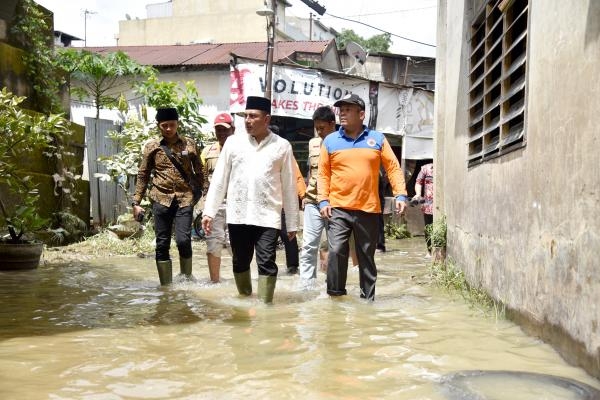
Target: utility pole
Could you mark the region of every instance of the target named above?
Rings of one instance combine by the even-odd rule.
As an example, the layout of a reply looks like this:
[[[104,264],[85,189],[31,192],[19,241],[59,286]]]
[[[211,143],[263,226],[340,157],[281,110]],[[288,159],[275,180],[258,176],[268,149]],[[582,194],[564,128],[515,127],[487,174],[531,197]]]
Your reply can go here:
[[[309,13],[310,18],[309,19],[309,41],[312,41],[313,39],[313,15],[315,15],[311,12],[312,13]]]
[[[272,82],[273,70],[274,48],[276,37],[277,8],[277,4],[278,0],[271,0],[273,12],[273,14],[270,19],[269,46],[268,66],[267,73],[267,81],[266,86],[265,97],[272,100]]]
[[[265,88],[265,98],[272,99],[272,84],[273,66],[275,38],[276,32],[277,8],[277,0],[271,0],[271,8],[266,8],[266,3],[264,8],[257,10],[258,15],[267,17],[267,36],[268,41],[267,54],[267,66]]]
[[[88,15],[92,14],[96,14],[98,13],[93,11],[86,9],[84,11],[84,47],[87,47],[87,19]]]

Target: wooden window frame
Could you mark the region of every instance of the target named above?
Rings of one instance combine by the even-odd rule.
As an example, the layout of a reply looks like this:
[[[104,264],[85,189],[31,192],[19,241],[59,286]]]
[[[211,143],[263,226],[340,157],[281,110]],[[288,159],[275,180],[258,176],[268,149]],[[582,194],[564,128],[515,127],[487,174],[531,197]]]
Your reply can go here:
[[[468,133],[468,166],[475,165],[497,157],[525,146],[526,142],[525,119],[526,111],[528,31],[529,23],[529,0],[484,0],[471,24],[469,68],[468,75],[469,82]]]

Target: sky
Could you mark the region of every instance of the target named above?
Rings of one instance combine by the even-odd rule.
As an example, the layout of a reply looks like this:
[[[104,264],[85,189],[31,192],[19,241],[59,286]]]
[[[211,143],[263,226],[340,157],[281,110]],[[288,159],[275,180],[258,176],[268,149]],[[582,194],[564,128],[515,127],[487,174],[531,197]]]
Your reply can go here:
[[[437,0],[318,0],[319,4],[326,8],[326,14],[318,17],[323,24],[332,27],[338,31],[349,29],[366,38],[383,33],[382,30],[391,33],[393,43],[390,51],[394,53],[418,56],[435,57],[435,47],[419,44],[399,37],[403,37],[435,46],[436,34]],[[127,13],[133,18],[146,18],[145,5],[163,2],[159,0],[34,0],[39,4],[53,11],[55,20],[55,29],[87,40],[87,46],[116,45],[116,37],[118,33],[118,20],[124,20]],[[286,9],[286,14],[307,18],[313,11],[300,0],[288,0],[293,6]],[[348,21],[348,19],[365,23],[381,30],[371,28],[361,24]],[[82,46],[84,42],[73,42],[77,46]]]

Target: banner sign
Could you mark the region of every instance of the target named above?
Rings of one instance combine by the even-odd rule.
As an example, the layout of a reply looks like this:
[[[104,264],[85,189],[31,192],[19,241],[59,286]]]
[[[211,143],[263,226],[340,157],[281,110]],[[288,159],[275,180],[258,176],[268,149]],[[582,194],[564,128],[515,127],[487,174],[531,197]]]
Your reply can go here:
[[[327,75],[318,70],[274,65],[273,70],[272,99],[272,115],[307,119],[311,119],[315,109],[323,105],[331,105],[349,93],[354,93],[360,96],[367,105],[367,114],[369,107],[369,82],[367,81],[345,76]],[[265,64],[238,64],[230,69],[230,112],[235,113],[245,110],[245,100],[247,96],[264,96],[265,86]],[[364,120],[368,121],[368,115]]]
[[[313,69],[274,65],[273,70],[272,99],[272,115],[306,119],[311,119],[315,109],[323,105],[331,105],[349,93],[355,93],[364,100],[366,106],[364,124],[374,124],[376,129],[388,135],[404,136],[403,158],[412,159],[433,158],[433,108],[434,104],[433,93],[417,88],[407,88],[387,85],[383,83]],[[245,111],[246,96],[264,96],[265,86],[265,64],[243,63],[230,68],[230,113],[236,113]],[[372,114],[375,121],[370,120]]]

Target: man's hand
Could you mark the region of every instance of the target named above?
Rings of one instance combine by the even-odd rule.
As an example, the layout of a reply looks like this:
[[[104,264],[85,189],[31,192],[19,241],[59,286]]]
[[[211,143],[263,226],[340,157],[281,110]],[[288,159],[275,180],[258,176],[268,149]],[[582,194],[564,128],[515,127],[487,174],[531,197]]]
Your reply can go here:
[[[396,213],[399,214],[403,214],[405,210],[406,206],[406,205],[405,201],[402,201],[396,200],[395,205]]]
[[[320,210],[320,213],[322,217],[327,219],[331,218],[332,214],[332,207],[329,205],[327,205]]]
[[[135,220],[136,220],[137,222],[139,213],[143,211],[143,208],[141,206],[137,205],[133,205],[132,210],[133,208],[133,215]]]
[[[212,231],[212,224],[213,218],[208,216],[203,216],[202,221],[202,227],[206,235],[210,235]]]
[[[307,198],[305,197],[304,197],[301,202],[301,209],[304,210],[306,205],[308,202]]]
[[[296,236],[296,231],[292,231],[294,232],[287,232],[287,235],[289,241],[293,240]]]

